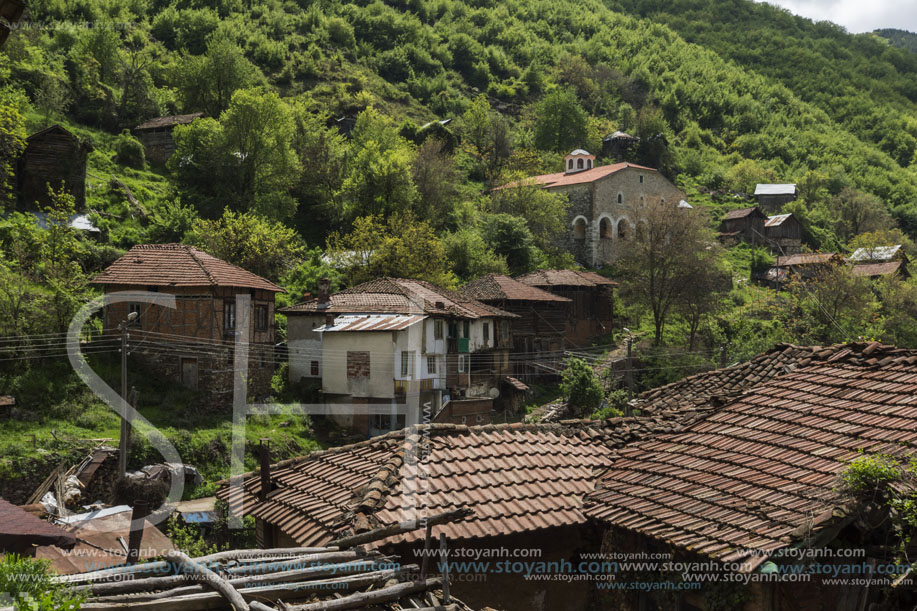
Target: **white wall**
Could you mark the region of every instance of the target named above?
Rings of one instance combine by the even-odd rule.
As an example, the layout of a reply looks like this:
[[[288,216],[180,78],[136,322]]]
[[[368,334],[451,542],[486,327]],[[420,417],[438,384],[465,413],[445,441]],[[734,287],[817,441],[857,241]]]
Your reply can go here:
[[[324,325],[324,315],[287,315],[287,329],[289,357],[289,374],[290,382],[296,384],[303,378],[316,379],[321,378],[323,368],[322,357],[322,335],[313,331],[314,328],[318,328]],[[313,360],[318,361],[319,368],[317,377],[311,374],[311,364]]]

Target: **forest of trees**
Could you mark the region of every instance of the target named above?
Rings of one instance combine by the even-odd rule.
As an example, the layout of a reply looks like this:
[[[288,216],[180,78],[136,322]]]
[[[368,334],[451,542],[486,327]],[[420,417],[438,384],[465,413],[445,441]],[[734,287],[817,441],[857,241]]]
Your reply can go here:
[[[771,6],[742,0],[656,2],[652,0],[363,1],[199,0],[33,0],[26,20],[0,51],[0,198],[8,214],[0,224],[0,273],[16,290],[0,296],[0,334],[24,334],[61,329],[49,322],[48,300],[54,300],[56,321],[91,294],[85,279],[137,242],[190,242],[285,285],[293,302],[326,274],[338,288],[381,274],[422,277],[452,287],[489,272],[520,273],[539,268],[574,265],[571,256],[553,245],[565,226],[565,200],[534,187],[492,192],[489,188],[530,175],[558,171],[564,152],[581,147],[600,154],[602,137],[619,129],[641,138],[630,160],[657,168],[687,192],[706,228],[697,227],[695,244],[707,244],[726,209],[744,206],[756,182],[798,182],[801,198],[787,208],[801,219],[809,248],[844,252],[871,238],[909,242],[917,227],[917,55],[870,35],[851,35],[829,22],[812,23]],[[635,326],[644,323],[658,342],[743,356],[777,341],[828,342],[866,335],[912,341],[895,308],[908,301],[897,285],[877,292],[853,282],[861,298],[846,300],[830,318],[864,315],[869,324],[814,324],[822,305],[808,297],[764,297],[746,284],[750,269],[767,257],[759,252],[714,250],[711,261],[681,261],[684,275],[710,268],[739,282],[729,296],[710,302],[676,295],[663,304],[641,290],[640,271],[628,262],[606,272],[627,279],[625,313]],[[16,207],[11,175],[27,134],[57,122],[91,144],[86,207],[104,235],[99,242],[72,236],[46,236]],[[129,129],[154,116],[199,112],[205,117],[175,129],[176,152],[165,167],[151,165]],[[55,241],[66,240],[67,273],[60,254],[45,263],[41,256]],[[59,192],[51,208],[63,215],[73,205]],[[341,134],[336,119],[353,118],[353,132]]]

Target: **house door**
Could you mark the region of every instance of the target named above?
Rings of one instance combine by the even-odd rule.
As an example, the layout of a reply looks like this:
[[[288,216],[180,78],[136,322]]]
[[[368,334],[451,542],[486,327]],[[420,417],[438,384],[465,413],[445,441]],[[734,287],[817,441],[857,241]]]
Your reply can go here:
[[[192,389],[197,389],[198,383],[198,364],[197,359],[191,358],[181,358],[181,384]]]

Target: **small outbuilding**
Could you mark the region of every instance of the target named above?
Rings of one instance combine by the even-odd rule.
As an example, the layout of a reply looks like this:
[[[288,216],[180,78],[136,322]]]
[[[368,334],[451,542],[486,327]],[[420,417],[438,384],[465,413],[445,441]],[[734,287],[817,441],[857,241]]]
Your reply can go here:
[[[188,114],[159,117],[147,121],[134,128],[133,133],[142,143],[146,159],[152,163],[162,165],[166,163],[176,149],[173,137],[173,130],[178,125],[186,125],[203,116],[202,112]]]
[[[779,253],[789,255],[798,253],[801,249],[802,239],[802,225],[792,213],[768,216],[764,225],[764,234],[769,247]]]
[[[756,189],[754,194],[760,207],[766,211],[771,212],[779,212],[784,204],[796,200],[798,193],[796,184],[757,184]]]
[[[764,243],[766,215],[756,206],[728,211],[721,225],[721,239],[728,243],[742,241],[754,244]]]
[[[91,144],[79,138],[63,127],[56,124],[28,136],[26,147],[18,162],[17,177],[17,185],[20,205],[27,209],[34,209],[35,205],[48,205],[50,201],[48,187],[58,190],[62,187],[74,197],[77,209],[85,206],[85,189],[86,167],[88,155],[92,148]]]

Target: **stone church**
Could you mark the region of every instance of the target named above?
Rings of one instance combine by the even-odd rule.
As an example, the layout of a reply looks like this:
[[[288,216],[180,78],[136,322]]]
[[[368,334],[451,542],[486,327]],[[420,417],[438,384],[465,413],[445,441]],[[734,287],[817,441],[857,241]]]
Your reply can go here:
[[[548,190],[567,194],[571,203],[568,212],[566,235],[561,238],[562,246],[574,254],[577,262],[589,267],[599,267],[615,261],[627,252],[628,244],[641,229],[641,216],[648,203],[658,201],[671,202],[673,206],[688,206],[684,193],[654,169],[625,162],[594,167],[595,156],[582,149],[577,149],[564,157],[564,172],[531,177],[533,181]]]

